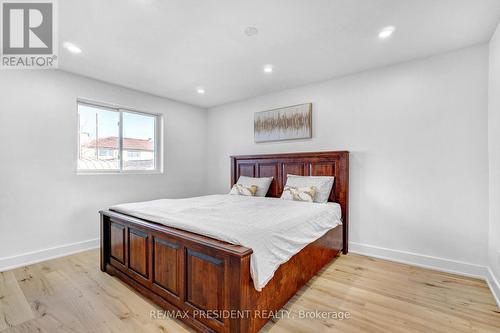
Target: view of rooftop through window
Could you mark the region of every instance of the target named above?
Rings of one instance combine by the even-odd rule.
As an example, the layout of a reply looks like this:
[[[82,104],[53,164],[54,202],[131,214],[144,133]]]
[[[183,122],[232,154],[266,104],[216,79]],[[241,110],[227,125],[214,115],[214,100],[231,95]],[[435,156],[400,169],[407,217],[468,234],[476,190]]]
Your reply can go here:
[[[83,171],[89,170],[94,171],[152,171],[156,170],[157,153],[155,144],[157,116],[86,104],[78,103],[79,125],[79,151],[78,170]]]

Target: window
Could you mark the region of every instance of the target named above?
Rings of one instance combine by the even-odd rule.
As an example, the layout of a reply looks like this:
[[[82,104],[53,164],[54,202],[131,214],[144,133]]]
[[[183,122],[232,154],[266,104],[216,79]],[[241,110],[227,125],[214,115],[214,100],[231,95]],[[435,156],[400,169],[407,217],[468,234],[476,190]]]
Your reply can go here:
[[[135,159],[140,158],[140,152],[138,151],[128,151],[127,154],[128,158],[131,159]]]
[[[160,128],[161,116],[149,114],[84,102],[78,102],[78,171],[83,173],[87,172],[96,173],[161,172],[160,153]]]
[[[102,149],[98,149],[98,153],[99,157],[113,157],[114,150],[109,148],[100,148]]]

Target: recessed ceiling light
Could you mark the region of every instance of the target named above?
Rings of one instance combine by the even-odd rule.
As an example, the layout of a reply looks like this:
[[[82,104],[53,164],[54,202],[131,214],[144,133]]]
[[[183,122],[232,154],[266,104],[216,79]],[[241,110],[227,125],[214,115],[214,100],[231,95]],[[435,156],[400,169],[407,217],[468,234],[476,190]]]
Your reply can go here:
[[[245,28],[244,32],[245,34],[246,35],[250,37],[250,36],[254,36],[258,34],[258,30],[257,28],[253,26],[248,26],[250,27]]]
[[[269,64],[267,66],[266,64],[263,68],[264,73],[272,73],[273,71],[273,66]]]
[[[393,26],[388,26],[384,28],[379,32],[378,37],[381,39],[386,39],[390,37],[394,32],[397,29]]]
[[[63,45],[63,47],[67,49],[70,52],[74,54],[78,54],[82,53],[82,52],[81,48],[80,48],[74,44],[69,42],[64,42]]]
[[[205,89],[201,87],[199,88],[197,88],[197,93],[203,95],[201,94],[205,94]]]

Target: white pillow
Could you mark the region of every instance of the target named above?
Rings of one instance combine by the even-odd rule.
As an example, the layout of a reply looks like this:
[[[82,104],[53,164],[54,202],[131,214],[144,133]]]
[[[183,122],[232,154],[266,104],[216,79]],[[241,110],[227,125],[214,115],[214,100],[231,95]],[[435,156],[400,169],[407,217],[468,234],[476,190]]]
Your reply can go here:
[[[249,187],[253,185],[257,186],[257,191],[255,195],[257,197],[265,197],[272,182],[273,178],[274,177],[265,177],[257,178],[244,176],[240,176],[236,184],[240,184],[246,187]]]
[[[332,189],[335,177],[331,176],[302,176],[287,174],[287,181],[285,186],[298,188],[315,186],[316,190],[315,196],[314,198],[314,202],[319,203],[327,203]]]

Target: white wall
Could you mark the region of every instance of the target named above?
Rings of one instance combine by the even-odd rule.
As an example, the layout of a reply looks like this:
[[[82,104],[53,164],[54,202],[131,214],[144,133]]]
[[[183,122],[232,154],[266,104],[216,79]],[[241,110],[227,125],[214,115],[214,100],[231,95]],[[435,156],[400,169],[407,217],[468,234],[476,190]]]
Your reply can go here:
[[[98,210],[117,203],[167,197],[178,197],[198,195],[203,187],[204,174],[200,166],[206,161],[206,110],[97,81],[57,71],[1,71],[0,77],[0,268],[39,257],[33,255],[7,259],[5,258],[45,249],[99,238]],[[165,175],[114,175],[76,176],[77,140],[77,117],[76,100],[78,96],[162,114],[165,120]],[[46,251],[46,255],[56,255],[67,250]],[[94,241],[81,245],[98,244]]]
[[[485,44],[434,57],[361,73],[339,79],[253,98],[245,101],[210,109],[208,120],[209,189],[213,192],[226,192],[229,187],[229,155],[236,154],[334,150],[351,150],[350,185],[350,242],[357,248],[377,250],[374,246],[482,265],[487,264],[488,214],[487,88],[488,66],[488,50]],[[307,102],[313,102],[313,139],[264,144],[253,143],[253,112]]]
[[[489,234],[489,263],[492,273],[496,276],[496,280],[500,282],[500,25],[495,34],[491,40],[489,50],[489,105],[488,109],[489,141],[489,177],[490,175],[489,212],[490,229]],[[496,281],[497,294],[500,298],[500,287]]]

